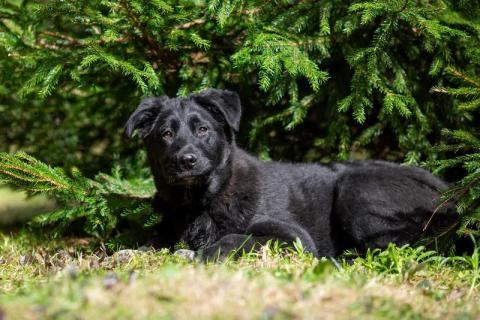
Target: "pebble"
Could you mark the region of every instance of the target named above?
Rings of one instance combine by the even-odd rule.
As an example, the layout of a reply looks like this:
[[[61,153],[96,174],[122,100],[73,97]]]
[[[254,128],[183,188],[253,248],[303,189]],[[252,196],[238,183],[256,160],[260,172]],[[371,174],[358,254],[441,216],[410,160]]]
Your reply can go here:
[[[100,268],[100,264],[98,260],[99,259],[93,258],[92,257],[89,261],[89,268],[92,269],[96,269]]]
[[[24,265],[29,264],[32,262],[32,258],[31,255],[27,254],[25,255],[21,255],[19,259],[19,261],[20,265]]]
[[[103,285],[106,289],[110,289],[114,287],[115,285],[119,283],[119,279],[117,275],[113,272],[109,272],[103,279]]]
[[[181,257],[189,261],[190,262],[194,261],[195,255],[195,251],[186,249],[180,249],[176,251],[175,251],[174,255],[177,256]]]
[[[112,257],[117,264],[124,264],[130,262],[135,255],[135,254],[139,252],[138,250],[126,249],[124,250],[120,250],[114,253]]]
[[[63,270],[64,274],[70,278],[73,279],[77,278],[78,274],[78,267],[74,265],[70,264],[67,264]]]
[[[266,306],[262,311],[260,318],[263,319],[273,319],[278,317],[280,313],[280,311],[277,307],[273,306]]]
[[[53,259],[51,259],[54,264],[60,266],[64,266],[68,264],[72,259],[71,255],[66,251],[64,250],[60,250],[51,258]]]

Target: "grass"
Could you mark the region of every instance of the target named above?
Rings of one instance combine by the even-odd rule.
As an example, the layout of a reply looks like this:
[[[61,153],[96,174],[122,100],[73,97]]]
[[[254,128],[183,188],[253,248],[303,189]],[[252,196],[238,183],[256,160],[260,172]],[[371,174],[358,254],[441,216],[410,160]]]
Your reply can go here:
[[[335,319],[475,319],[480,312],[478,286],[478,271],[476,257],[446,258],[421,248],[391,246],[384,251],[372,250],[364,258],[358,257],[349,264],[346,259],[340,259],[334,263],[329,260],[318,260],[301,252],[301,248],[282,250],[274,245],[266,246],[258,253],[244,254],[240,260],[205,264],[197,262],[191,263],[166,251],[122,250],[108,254],[103,246],[88,239],[67,239],[55,240],[33,237],[24,231],[14,235],[1,234],[0,241],[0,313],[7,319],[174,319],[231,319],[235,318],[276,319],[304,318]]]
[[[270,244],[257,253],[244,254],[240,259],[214,263],[190,262],[167,251],[109,250],[103,244],[87,238],[70,238],[54,239],[46,235],[38,235],[21,228],[15,232],[4,230],[0,232],[0,319],[252,319],[477,319],[480,312],[479,297],[480,260],[478,247],[470,256],[444,257],[422,247],[415,248],[390,246],[385,250],[371,250],[363,258],[350,253],[334,261],[324,259],[318,260],[304,253],[300,244],[293,249],[281,249],[278,245]],[[40,210],[46,203],[44,198],[25,203],[23,195],[0,189],[0,199],[4,208],[15,208],[4,212],[4,217],[28,208],[29,215]]]

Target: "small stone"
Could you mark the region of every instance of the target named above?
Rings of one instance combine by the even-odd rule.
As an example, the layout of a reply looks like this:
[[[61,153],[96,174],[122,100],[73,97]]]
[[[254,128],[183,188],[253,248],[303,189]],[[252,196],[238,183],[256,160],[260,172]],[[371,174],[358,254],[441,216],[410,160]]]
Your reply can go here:
[[[277,307],[273,306],[266,306],[262,311],[260,318],[263,319],[272,319],[277,318],[278,314],[279,316],[280,311]]]
[[[62,267],[62,266],[66,266],[72,259],[71,255],[66,251],[64,250],[60,250],[51,258],[52,262],[54,265]]]
[[[44,305],[36,304],[31,307],[31,311],[38,314],[45,314],[47,310],[47,309]]]
[[[461,290],[457,289],[455,289],[447,296],[447,300],[450,301],[454,301],[458,300],[464,296],[465,292]]]
[[[118,285],[119,280],[118,276],[113,272],[109,272],[103,279],[103,285],[106,289],[110,289],[114,287],[117,283]]]
[[[6,260],[2,257],[0,255],[0,264],[5,264],[6,262]]]
[[[118,264],[123,264],[128,263],[132,260],[135,255],[136,252],[139,252],[136,250],[126,249],[128,250],[120,250],[114,253],[113,256],[114,261]]]
[[[19,259],[19,261],[20,265],[24,265],[29,264],[32,262],[32,256],[28,254],[24,255],[21,255]]]
[[[186,249],[180,249],[175,251],[174,255],[177,256],[181,257],[189,261],[190,262],[194,261],[195,255],[195,251]]]
[[[98,259],[93,258],[89,260],[89,268],[92,269],[96,269],[100,268],[100,264],[98,260]]]
[[[78,274],[78,270],[77,266],[69,264],[70,265],[65,266],[65,267],[63,270],[64,274],[70,278],[73,279],[77,278]]]

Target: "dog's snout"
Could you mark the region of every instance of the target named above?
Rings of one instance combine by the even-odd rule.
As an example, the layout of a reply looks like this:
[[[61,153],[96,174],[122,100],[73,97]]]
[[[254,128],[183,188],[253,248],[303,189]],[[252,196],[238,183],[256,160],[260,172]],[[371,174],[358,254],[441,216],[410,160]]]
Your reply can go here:
[[[185,170],[189,170],[193,168],[195,165],[197,161],[197,157],[195,154],[191,153],[187,153],[179,157],[179,163],[181,167]]]

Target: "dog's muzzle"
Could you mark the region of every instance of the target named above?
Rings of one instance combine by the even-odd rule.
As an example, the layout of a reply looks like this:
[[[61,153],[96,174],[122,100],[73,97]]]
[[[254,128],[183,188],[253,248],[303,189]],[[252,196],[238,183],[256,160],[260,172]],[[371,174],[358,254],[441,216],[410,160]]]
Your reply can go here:
[[[187,153],[180,156],[178,158],[177,162],[180,169],[184,171],[188,171],[194,169],[194,168],[197,163],[197,157],[195,154],[191,153]]]

